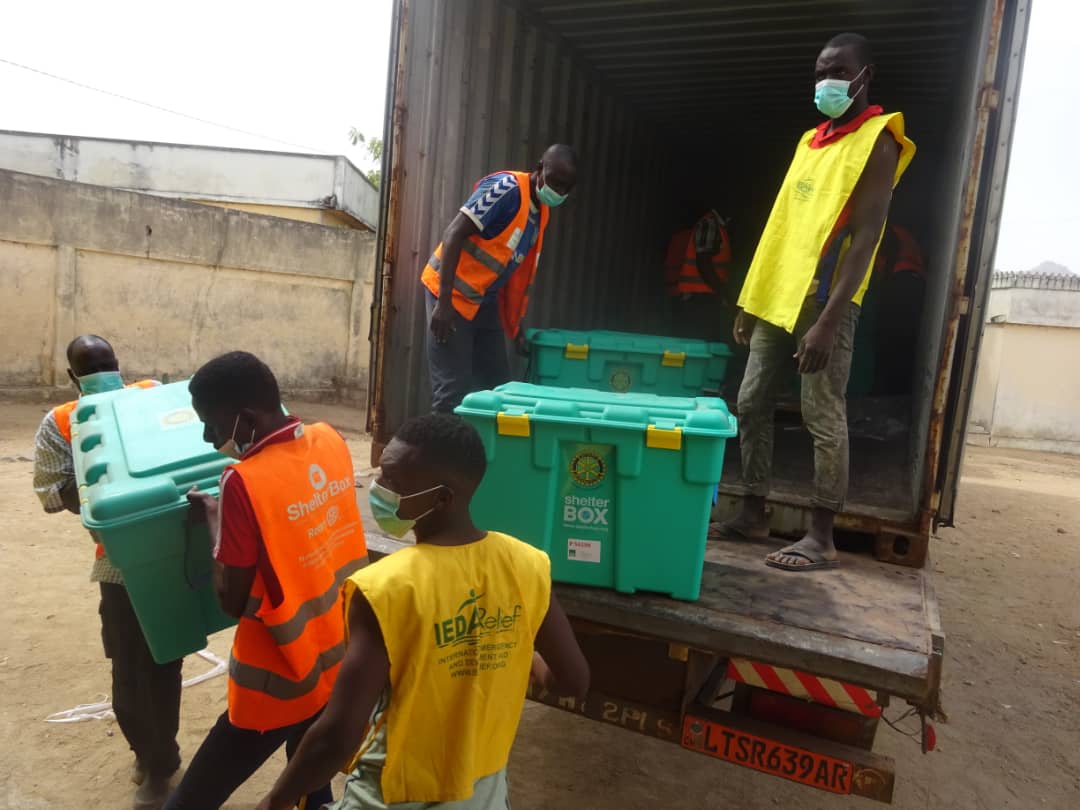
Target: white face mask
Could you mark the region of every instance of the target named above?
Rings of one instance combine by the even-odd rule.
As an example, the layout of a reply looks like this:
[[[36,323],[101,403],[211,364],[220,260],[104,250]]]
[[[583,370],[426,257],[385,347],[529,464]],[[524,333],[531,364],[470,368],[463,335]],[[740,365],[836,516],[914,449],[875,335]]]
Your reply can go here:
[[[235,434],[238,426],[239,414],[238,414],[234,423],[234,427],[230,439],[218,448],[218,452],[228,457],[240,460],[245,452],[251,447],[254,442],[255,429],[253,426],[249,442],[245,444],[238,443],[235,438]]]

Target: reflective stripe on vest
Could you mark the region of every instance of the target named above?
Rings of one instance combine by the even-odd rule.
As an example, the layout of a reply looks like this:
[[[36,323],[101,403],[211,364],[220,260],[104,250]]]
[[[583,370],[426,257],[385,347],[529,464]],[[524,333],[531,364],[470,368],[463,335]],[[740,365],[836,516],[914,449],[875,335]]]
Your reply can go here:
[[[454,289],[468,300],[478,306],[483,301],[484,295],[475,289],[459,276],[455,275],[454,284]],[[441,258],[434,254],[429,261],[429,266],[438,271],[441,266]]]
[[[341,662],[344,656],[346,646],[344,640],[330,648],[320,653],[310,671],[301,680],[293,680],[274,672],[240,662],[236,659],[235,654],[230,655],[229,668],[229,678],[236,684],[246,689],[265,694],[279,701],[286,702],[296,701],[308,695],[318,687],[323,675]],[[230,718],[233,713],[230,706]]]
[[[491,285],[503,276],[518,247],[514,240],[524,234],[530,211],[530,175],[525,172],[506,172],[513,175],[518,185],[520,200],[519,208],[510,224],[493,239],[484,239],[477,233],[463,242],[455,274],[452,300],[455,310],[467,320],[474,319]],[[541,205],[536,242],[498,292],[500,316],[504,330],[512,337],[516,336],[528,305],[527,291],[534,278],[550,213],[549,206]],[[439,243],[425,267],[420,280],[434,296],[438,296],[443,245]]]
[[[235,633],[230,668],[228,712],[233,725],[259,731],[291,725],[311,717],[323,708],[330,694],[344,650],[344,618],[341,603],[341,583],[366,563],[367,552],[355,496],[352,461],[345,442],[329,425],[296,426],[297,434],[291,441],[270,444],[231,467],[242,479],[258,524],[267,558],[281,586],[282,603],[271,605],[261,573],[256,575],[246,609]]]
[[[715,290],[701,277],[697,264],[697,251],[695,241],[692,235],[687,242],[676,289],[679,294],[715,294]],[[721,242],[719,249],[712,257],[711,263],[720,281],[726,283],[729,278],[729,264],[732,258],[731,245],[726,227],[718,221],[717,226],[718,231],[717,235]]]
[[[334,606],[340,596],[341,588],[348,576],[369,563],[366,555],[349,561],[335,572],[333,584],[323,593],[308,600],[299,606],[292,618],[277,624],[262,623],[280,647],[293,642],[302,635],[308,622],[322,615]],[[249,597],[244,615],[248,618],[257,619],[263,600],[257,597]]]

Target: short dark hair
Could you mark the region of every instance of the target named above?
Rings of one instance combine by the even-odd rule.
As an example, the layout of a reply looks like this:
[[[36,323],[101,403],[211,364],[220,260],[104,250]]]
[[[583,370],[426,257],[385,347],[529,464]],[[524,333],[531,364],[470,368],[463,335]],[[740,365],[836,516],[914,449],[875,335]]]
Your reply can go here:
[[[861,66],[873,65],[873,55],[869,39],[859,34],[851,32],[845,32],[832,37],[823,48],[848,48],[852,49]]]
[[[222,355],[204,364],[190,380],[189,389],[193,399],[203,406],[236,409],[250,408],[266,412],[278,411],[281,407],[280,391],[277,380],[268,366],[252,353],[234,351]]]
[[[457,475],[474,484],[479,484],[486,471],[486,452],[480,436],[476,429],[462,418],[454,415],[437,413],[409,419],[395,434],[395,438],[417,450],[422,460],[443,471]]]
[[[570,167],[576,169],[578,162],[578,155],[575,149],[569,145],[560,143],[549,146],[545,151],[541,160],[551,159],[559,161],[564,163]]]
[[[80,349],[95,345],[102,345],[115,354],[112,345],[104,338],[94,334],[86,334],[75,337],[69,344],[66,349],[66,355],[69,365],[73,365],[73,358]]]

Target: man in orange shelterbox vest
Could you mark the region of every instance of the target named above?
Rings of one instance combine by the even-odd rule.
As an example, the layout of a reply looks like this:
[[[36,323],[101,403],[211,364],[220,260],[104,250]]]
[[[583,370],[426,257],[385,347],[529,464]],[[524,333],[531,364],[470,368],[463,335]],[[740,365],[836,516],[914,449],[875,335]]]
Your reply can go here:
[[[89,579],[99,585],[103,649],[111,664],[112,683],[111,698],[116,720],[135,757],[132,780],[137,786],[134,807],[157,808],[167,795],[170,779],[181,763],[176,737],[179,721],[182,659],[162,664],[155,663],[131,603],[120,570],[111,563],[99,543]],[[53,408],[43,420],[36,435],[33,480],[34,489],[47,513],[71,512],[81,514],[72,450],[72,419],[78,399]],[[68,375],[81,397],[125,388],[114,349],[105,339],[93,334],[76,337],[67,347]],[[153,380],[141,380],[128,387],[150,388],[159,384]]]
[[[571,146],[555,145],[548,148],[532,172],[500,171],[481,179],[450,225],[423,270],[422,281],[429,322],[428,357],[432,388],[432,411],[452,412],[469,392],[493,387],[510,380],[504,333],[521,348],[525,337],[522,327],[551,209],[562,204],[576,184],[577,158]]]
[[[216,809],[283,744],[290,756],[306,730],[325,708],[345,654],[345,632],[341,590],[345,579],[367,563],[367,551],[355,495],[352,459],[345,441],[334,429],[323,423],[305,424],[283,412],[278,384],[271,370],[254,355],[235,351],[211,361],[198,370],[190,382],[193,407],[205,426],[204,439],[238,461],[225,469],[220,482],[220,502],[205,493],[191,492],[192,505],[205,509],[214,543],[215,587],[224,610],[239,619],[229,664],[228,707],[199,749],[167,808]],[[307,807],[318,808],[332,799],[328,783],[307,796]]]

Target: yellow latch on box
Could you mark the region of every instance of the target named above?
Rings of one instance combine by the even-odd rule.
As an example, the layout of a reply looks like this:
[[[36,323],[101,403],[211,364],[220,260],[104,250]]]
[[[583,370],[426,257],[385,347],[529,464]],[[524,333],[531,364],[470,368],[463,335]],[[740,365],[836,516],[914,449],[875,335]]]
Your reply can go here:
[[[587,359],[589,352],[589,344],[576,345],[578,344],[566,343],[564,354],[565,358],[575,360],[583,360]]]
[[[662,366],[669,367],[675,367],[680,368],[684,366],[686,357],[686,352],[674,352],[665,350],[662,359]]]
[[[520,414],[516,415],[503,413],[497,413],[497,431],[499,435],[522,437],[530,437],[530,427],[528,414]]]
[[[672,450],[681,450],[681,428],[665,429],[651,425],[647,427],[646,440],[646,446],[650,448]]]

